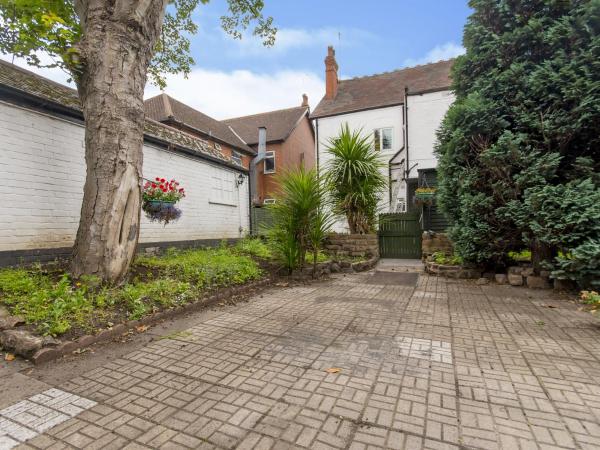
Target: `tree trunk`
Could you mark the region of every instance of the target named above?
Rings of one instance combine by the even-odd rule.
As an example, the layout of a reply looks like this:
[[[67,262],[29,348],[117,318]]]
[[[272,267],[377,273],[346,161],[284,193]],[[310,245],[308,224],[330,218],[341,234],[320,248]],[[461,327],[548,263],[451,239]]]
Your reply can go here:
[[[539,240],[534,240],[531,250],[532,254],[531,258],[534,271],[535,275],[539,275],[541,270],[545,269],[542,264],[545,261],[551,261],[554,255],[553,249],[549,246],[538,241]]]
[[[123,279],[135,254],[139,233],[142,172],[142,158],[144,119],[143,96],[148,66],[161,29],[167,0],[116,0],[112,2],[92,0],[75,2],[82,26],[83,37],[79,47],[83,69],[76,79],[85,121],[85,154],[87,170],[80,221],[75,243],[71,270],[74,276],[95,275],[108,282],[117,282]]]

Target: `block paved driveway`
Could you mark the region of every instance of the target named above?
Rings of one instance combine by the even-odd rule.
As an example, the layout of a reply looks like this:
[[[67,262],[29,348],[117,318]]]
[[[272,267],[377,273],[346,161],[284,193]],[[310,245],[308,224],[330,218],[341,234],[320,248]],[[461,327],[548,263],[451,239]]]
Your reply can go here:
[[[305,287],[275,288],[184,331],[149,344],[136,351],[56,387],[82,407],[70,418],[21,444],[20,448],[230,448],[247,449],[328,448],[451,449],[455,448],[504,449],[600,449],[600,322],[553,293],[493,285],[485,286],[415,274],[368,273],[343,276]],[[339,368],[339,373],[327,373],[329,368]]]

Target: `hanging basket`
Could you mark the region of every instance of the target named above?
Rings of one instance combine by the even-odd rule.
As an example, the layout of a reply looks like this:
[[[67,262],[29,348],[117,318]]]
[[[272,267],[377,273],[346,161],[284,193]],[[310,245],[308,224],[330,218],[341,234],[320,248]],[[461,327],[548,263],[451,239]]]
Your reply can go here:
[[[429,205],[433,204],[435,197],[436,190],[433,188],[418,188],[415,192],[415,203],[423,205]]]
[[[149,180],[144,184],[143,191],[143,196],[142,209],[145,213],[147,218],[153,222],[161,222],[165,224],[178,220],[181,217],[182,211],[174,205],[185,196],[185,192],[183,188],[179,188],[179,183],[173,179],[168,182],[166,179],[157,177],[154,181]]]

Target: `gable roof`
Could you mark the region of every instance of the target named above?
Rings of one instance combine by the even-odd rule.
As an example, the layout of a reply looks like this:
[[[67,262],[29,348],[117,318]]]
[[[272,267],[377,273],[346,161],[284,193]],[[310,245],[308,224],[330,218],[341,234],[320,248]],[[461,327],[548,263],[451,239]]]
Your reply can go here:
[[[202,133],[202,134],[238,149],[243,150],[248,153],[256,153],[232,131],[228,125],[209,116],[163,93],[144,101],[146,116],[159,122],[168,124],[174,122]]]
[[[454,59],[374,75],[344,80],[339,80],[337,95],[333,100],[323,98],[312,113],[310,118],[317,118],[376,108],[401,104],[404,102],[404,88],[408,88],[408,93],[449,89],[451,85],[450,72]]]
[[[225,123],[232,127],[235,131],[247,144],[252,145],[258,144],[258,128],[263,127],[267,129],[267,142],[283,141],[287,139],[303,117],[307,114],[309,110],[307,106],[296,107],[241,117],[224,120]]]
[[[7,90],[12,94],[20,98],[30,97],[36,99],[38,104],[45,109],[61,112],[77,118],[83,120],[80,101],[76,90],[55,82],[0,59],[0,92]],[[244,170],[227,157],[217,150],[209,142],[153,120],[146,118],[144,129],[144,135],[151,140],[157,141],[178,146],[186,150],[190,153],[204,156],[210,159],[238,169]]]

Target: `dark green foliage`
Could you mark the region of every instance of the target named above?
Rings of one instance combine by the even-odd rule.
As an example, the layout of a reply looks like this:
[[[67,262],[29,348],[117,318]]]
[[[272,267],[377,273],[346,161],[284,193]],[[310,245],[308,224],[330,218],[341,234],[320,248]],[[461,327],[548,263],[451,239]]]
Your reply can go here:
[[[438,135],[439,177],[438,202],[451,223],[450,234],[457,251],[465,260],[491,266],[508,264],[508,253],[530,247],[538,254],[551,255],[546,263],[556,270],[555,275],[585,282],[596,271],[600,271],[596,229],[591,223],[596,211],[584,197],[597,196],[600,179],[600,0],[542,0],[520,1],[472,0],[469,5],[475,10],[465,27],[464,42],[466,55],[459,57],[452,71],[457,100],[448,111]],[[585,190],[586,195],[573,195],[579,189]],[[562,208],[571,212],[563,215]]]
[[[326,169],[326,182],[332,198],[335,213],[346,216],[351,233],[370,233],[375,231],[379,198],[386,185],[386,180],[382,173],[382,164],[379,153],[374,150],[370,138],[361,135],[361,130],[351,131],[347,124],[341,128],[339,135],[331,139],[327,151],[333,156]]]
[[[272,214],[273,223],[268,231],[269,239],[275,254],[289,272],[304,265],[307,252],[310,251],[313,255],[313,263],[316,264],[321,245],[331,225],[331,219],[325,206],[325,191],[323,183],[318,176],[315,170],[307,170],[301,168],[284,173],[279,179],[280,190],[275,196],[276,202],[268,207]]]

